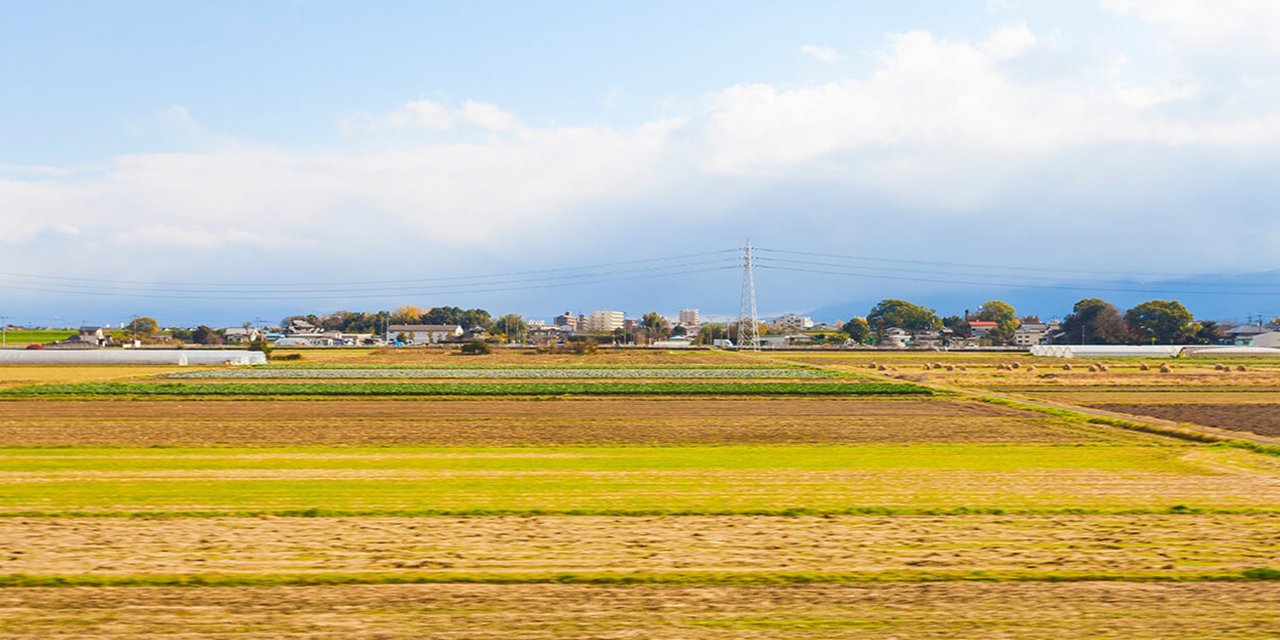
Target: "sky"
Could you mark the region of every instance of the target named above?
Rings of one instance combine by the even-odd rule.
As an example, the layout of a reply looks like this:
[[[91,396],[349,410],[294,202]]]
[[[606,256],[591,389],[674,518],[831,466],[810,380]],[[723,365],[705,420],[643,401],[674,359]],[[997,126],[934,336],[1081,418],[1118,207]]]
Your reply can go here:
[[[737,314],[744,242],[760,247],[756,281],[760,313],[817,312],[827,321],[863,313],[882,297],[906,298],[952,314],[999,296],[1028,313],[1060,317],[1093,289],[1122,308],[1150,298],[1184,298],[1196,315],[1224,320],[1280,313],[1280,3],[1269,0],[934,1],[924,2],[334,2],[0,2],[0,316],[15,324],[107,324],[146,314],[172,325],[237,324],[295,313],[450,305],[542,316],[599,309]]]

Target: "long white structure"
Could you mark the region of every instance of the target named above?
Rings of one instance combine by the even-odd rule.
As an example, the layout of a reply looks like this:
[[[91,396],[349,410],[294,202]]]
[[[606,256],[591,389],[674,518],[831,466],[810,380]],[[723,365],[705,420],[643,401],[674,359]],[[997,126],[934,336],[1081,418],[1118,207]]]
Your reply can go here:
[[[1275,349],[1210,345],[1037,345],[1030,348],[1031,355],[1045,357],[1076,358],[1145,357],[1176,357],[1184,355],[1195,356],[1280,356],[1280,349]]]
[[[267,364],[264,353],[255,351],[145,349],[126,350],[122,349],[40,350],[0,350],[0,364],[117,364],[188,365],[244,365]]]

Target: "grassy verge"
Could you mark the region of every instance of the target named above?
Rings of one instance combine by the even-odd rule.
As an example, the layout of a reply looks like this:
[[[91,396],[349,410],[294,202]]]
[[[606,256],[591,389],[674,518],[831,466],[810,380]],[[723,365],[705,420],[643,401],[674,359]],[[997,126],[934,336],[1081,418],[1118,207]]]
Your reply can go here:
[[[251,383],[162,383],[101,382],[93,383],[44,385],[13,388],[0,391],[0,395],[11,396],[284,396],[536,396],[593,395],[738,396],[761,395],[786,396],[899,395],[933,395],[933,391],[917,385],[892,383],[713,382],[543,382],[489,383]]]

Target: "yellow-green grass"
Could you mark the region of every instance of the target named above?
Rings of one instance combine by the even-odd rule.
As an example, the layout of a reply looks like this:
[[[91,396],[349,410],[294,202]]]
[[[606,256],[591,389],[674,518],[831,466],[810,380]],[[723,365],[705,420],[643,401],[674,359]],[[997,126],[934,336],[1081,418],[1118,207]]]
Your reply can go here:
[[[6,331],[5,344],[9,347],[24,347],[29,344],[45,344],[66,339],[73,336],[77,335],[77,331],[69,329],[56,330],[26,329],[18,329]]]
[[[598,447],[451,447],[127,448],[5,449],[0,456],[0,513],[18,515],[258,514],[310,515],[371,514],[399,515],[540,513],[579,514],[992,513],[1155,513],[1188,511],[1235,512],[1280,510],[1280,459],[1230,447],[1194,444],[1149,446],[1099,445],[953,445]]]

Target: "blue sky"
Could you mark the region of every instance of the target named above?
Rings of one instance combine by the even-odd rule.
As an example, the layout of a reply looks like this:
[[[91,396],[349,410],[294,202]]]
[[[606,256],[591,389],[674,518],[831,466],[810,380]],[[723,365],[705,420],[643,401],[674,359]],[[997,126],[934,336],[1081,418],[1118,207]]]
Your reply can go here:
[[[934,263],[991,265],[987,285],[960,285],[966,268],[921,264],[890,279],[795,271],[760,273],[762,311],[862,312],[882,296],[907,297],[953,312],[989,297],[1006,297],[1026,311],[1061,316],[1079,291],[1019,288],[1030,272],[1068,285],[1084,281],[1157,291],[1199,290],[1195,282],[1157,274],[1243,274],[1280,268],[1280,4],[1266,1],[1112,0],[1067,3],[982,0],[971,2],[366,3],[0,3],[0,268],[0,313],[21,322],[113,322],[137,313],[174,323],[229,322],[297,312],[451,304],[545,316],[568,309],[736,311],[738,274],[731,269],[682,271],[590,285],[568,279],[559,286],[518,291],[513,276],[474,281],[508,285],[355,297],[347,286],[289,295],[290,283],[400,281],[583,266],[723,250],[752,241],[775,249]],[[1235,296],[1190,296],[1208,318],[1280,312],[1273,286],[1240,279]],[[1159,295],[1135,292],[1110,295],[1121,306]],[[238,285],[265,294],[253,300],[221,292]]]

